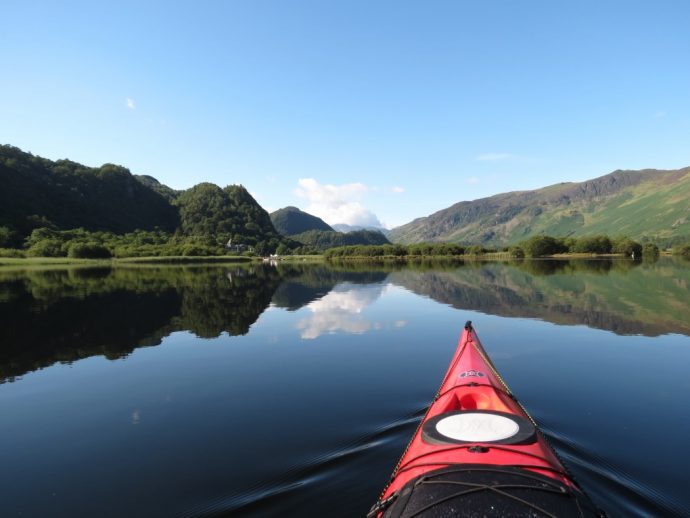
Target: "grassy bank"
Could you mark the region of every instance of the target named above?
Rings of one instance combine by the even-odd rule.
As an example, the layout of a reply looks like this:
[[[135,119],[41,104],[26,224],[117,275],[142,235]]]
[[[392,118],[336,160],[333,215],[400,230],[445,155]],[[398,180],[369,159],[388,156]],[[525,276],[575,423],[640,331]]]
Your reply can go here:
[[[86,259],[63,257],[42,257],[12,258],[0,257],[0,266],[34,266],[43,265],[47,266],[54,265],[102,265],[125,264],[178,264],[201,263],[245,263],[255,261],[260,261],[260,258],[256,258],[240,256],[152,256],[150,257],[136,257],[104,259]]]
[[[224,256],[162,256],[134,257],[103,259],[88,259],[64,257],[0,257],[0,266],[22,266],[26,267],[41,266],[80,265],[86,266],[107,265],[168,264],[224,264],[262,262],[263,258],[259,257],[237,256]],[[282,262],[323,262],[323,255],[288,255],[279,257],[270,260]]]

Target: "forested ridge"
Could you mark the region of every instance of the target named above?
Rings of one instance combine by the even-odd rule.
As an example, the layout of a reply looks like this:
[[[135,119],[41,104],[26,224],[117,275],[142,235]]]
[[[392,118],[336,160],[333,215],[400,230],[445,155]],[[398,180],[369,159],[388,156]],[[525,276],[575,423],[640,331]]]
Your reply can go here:
[[[0,247],[33,249],[36,255],[70,255],[75,244],[90,245],[92,250],[101,247],[96,256],[113,255],[116,246],[124,255],[137,255],[135,248],[142,247],[155,255],[174,253],[208,255],[225,253],[230,239],[236,246],[235,251],[255,250],[260,253],[273,252],[282,244],[288,247],[296,244],[282,237],[274,228],[268,214],[241,185],[231,185],[221,188],[211,183],[202,183],[184,191],[176,191],[147,175],[134,175],[125,167],[109,164],[93,168],[68,160],[51,160],[36,156],[9,145],[0,145]]]
[[[95,231],[101,230],[124,233],[136,230],[152,230],[157,227],[166,231],[173,231],[179,226],[179,217],[176,209],[160,194],[139,181],[124,167],[112,164],[105,164],[95,169],[69,160],[53,161],[24,152],[14,146],[2,145],[0,151],[0,226],[7,226],[25,237],[35,228],[46,227],[61,229],[82,228]]]
[[[271,217],[242,185],[219,186],[205,182],[181,191],[174,190],[148,175],[134,175],[127,168],[112,164],[90,167],[68,160],[49,160],[8,145],[0,146],[0,255],[95,257],[161,255],[200,255],[293,253],[314,254],[330,247],[349,244],[381,244],[389,242],[380,233],[363,231],[346,233],[336,232],[322,220],[292,207],[278,212],[276,220],[282,231],[277,231]]]

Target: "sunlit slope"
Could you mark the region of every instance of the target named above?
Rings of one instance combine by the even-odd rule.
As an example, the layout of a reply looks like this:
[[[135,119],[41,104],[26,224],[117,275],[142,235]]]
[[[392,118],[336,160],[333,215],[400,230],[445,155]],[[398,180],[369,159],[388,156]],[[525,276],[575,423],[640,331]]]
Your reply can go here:
[[[391,241],[405,243],[429,241],[445,241],[494,245],[511,244],[537,234],[546,234],[556,236],[579,236],[603,233],[611,236],[626,235],[637,239],[648,238],[661,241],[671,241],[686,236],[690,239],[690,167],[678,170],[662,171],[658,170],[620,171],[586,182],[557,184],[537,190],[507,193],[474,201],[462,202],[424,218],[420,218],[391,231]]]

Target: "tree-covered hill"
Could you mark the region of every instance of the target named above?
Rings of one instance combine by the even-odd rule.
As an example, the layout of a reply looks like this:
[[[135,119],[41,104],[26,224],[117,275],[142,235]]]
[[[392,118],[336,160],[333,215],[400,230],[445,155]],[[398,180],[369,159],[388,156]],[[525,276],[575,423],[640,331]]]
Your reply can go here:
[[[283,235],[288,236],[292,236],[312,230],[325,231],[333,231],[334,229],[322,220],[322,219],[307,213],[294,206],[289,206],[278,210],[270,214],[271,220],[276,230]]]
[[[52,227],[66,229],[82,227],[91,230],[104,230],[120,233],[130,232],[136,229],[153,229],[157,227],[173,232],[179,223],[177,211],[162,195],[141,183],[126,168],[108,163],[95,169],[67,160],[53,161],[36,156],[9,145],[0,145],[0,226],[8,227],[25,236],[37,227]]]
[[[201,183],[181,193],[173,203],[179,208],[180,218],[180,229],[183,234],[189,236],[211,236],[224,243],[231,239],[236,244],[254,245],[262,241],[274,241],[273,251],[283,239],[275,229],[267,212],[260,206],[243,186],[237,185],[228,186],[223,189],[211,183]]]
[[[134,175],[135,179],[144,185],[157,192],[170,202],[177,198],[181,191],[177,191],[173,189],[168,186],[161,183],[155,178],[151,176],[147,175]]]
[[[641,241],[650,240],[668,246],[686,241],[690,235],[690,168],[674,170],[615,171],[605,176],[579,183],[562,183],[536,190],[505,193],[472,201],[464,201],[430,215],[391,230],[389,236],[392,241],[402,243],[414,243],[434,241],[499,246],[517,243],[535,235],[569,236],[580,237],[600,234],[625,235]]]
[[[127,168],[110,164],[92,168],[67,160],[53,161],[24,152],[15,147],[4,145],[0,148],[0,247],[35,246],[34,253],[66,254],[71,244],[70,237],[64,232],[82,228],[86,231],[124,235],[138,230],[164,232],[164,239],[175,245],[170,250],[180,250],[190,242],[198,253],[222,253],[228,240],[241,246],[234,251],[241,251],[253,246],[258,253],[273,253],[281,243],[290,249],[300,245],[280,235],[274,228],[269,215],[242,186],[232,185],[222,188],[210,183],[202,183],[183,191],[175,191],[151,176],[131,174]],[[110,248],[116,247],[114,237],[79,232],[79,237]],[[146,244],[161,246],[161,235],[145,237]],[[37,246],[41,240],[51,240],[51,247]]]

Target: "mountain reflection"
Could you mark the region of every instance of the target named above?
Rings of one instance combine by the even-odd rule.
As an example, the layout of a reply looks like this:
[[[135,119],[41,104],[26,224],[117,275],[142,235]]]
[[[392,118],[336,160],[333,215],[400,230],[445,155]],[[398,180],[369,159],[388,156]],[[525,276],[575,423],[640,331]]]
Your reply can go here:
[[[690,334],[690,263],[663,259],[657,262],[638,263],[620,260],[574,261],[528,261],[513,263],[422,263],[405,267],[398,264],[301,265],[189,266],[39,269],[23,271],[0,269],[0,383],[58,362],[70,362],[98,354],[110,359],[125,357],[138,347],[157,345],[172,332],[185,330],[204,338],[245,334],[269,305],[288,311],[304,310],[295,323],[303,339],[312,339],[331,332],[364,333],[380,325],[367,319],[363,310],[381,297],[390,283],[456,308],[509,317],[536,318],[560,324],[585,325],[622,334]]]
[[[553,260],[549,261],[526,261],[514,263],[476,263],[453,269],[424,272],[406,270],[390,273],[388,281],[458,309],[481,311],[488,314],[510,317],[536,318],[558,324],[581,325],[612,331],[618,334],[642,334],[652,336],[670,333],[690,334],[690,292],[690,263],[665,260],[654,262],[636,262],[624,260]]]

